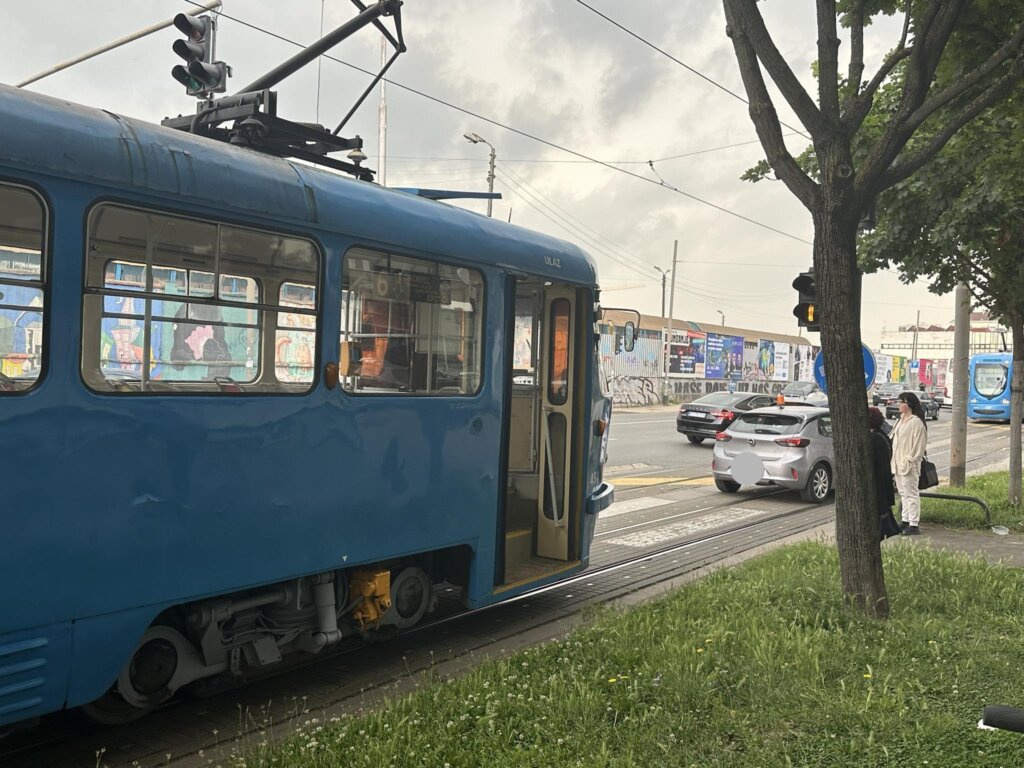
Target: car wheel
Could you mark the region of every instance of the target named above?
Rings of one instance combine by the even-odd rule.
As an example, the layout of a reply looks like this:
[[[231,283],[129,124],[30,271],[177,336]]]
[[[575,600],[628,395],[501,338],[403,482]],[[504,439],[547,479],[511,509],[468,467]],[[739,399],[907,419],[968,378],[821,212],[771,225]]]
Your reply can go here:
[[[689,442],[696,445],[702,443],[705,438],[700,436],[690,435],[686,435]]]
[[[719,491],[730,493],[735,493],[740,489],[740,484],[730,480],[719,478],[715,478],[715,484]]]
[[[813,467],[810,473],[807,485],[800,491],[802,500],[813,503],[823,503],[831,491],[831,474],[829,469],[825,464],[819,463]]]

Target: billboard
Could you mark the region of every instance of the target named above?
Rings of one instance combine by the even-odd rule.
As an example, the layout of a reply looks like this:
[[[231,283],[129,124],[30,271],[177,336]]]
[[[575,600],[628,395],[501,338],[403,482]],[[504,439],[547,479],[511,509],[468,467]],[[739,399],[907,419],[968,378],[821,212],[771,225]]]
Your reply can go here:
[[[669,370],[670,374],[705,378],[706,333],[691,331],[674,331],[671,348],[669,364]]]
[[[705,359],[705,378],[712,379],[721,379],[738,380],[742,377],[744,337],[722,335],[713,333],[709,333],[706,340]]]

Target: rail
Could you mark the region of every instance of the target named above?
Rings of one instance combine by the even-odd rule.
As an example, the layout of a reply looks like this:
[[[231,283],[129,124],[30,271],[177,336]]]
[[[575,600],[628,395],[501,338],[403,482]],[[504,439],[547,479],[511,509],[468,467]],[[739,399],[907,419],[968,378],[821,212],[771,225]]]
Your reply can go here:
[[[921,491],[919,494],[921,498],[929,498],[964,501],[975,503],[982,507],[985,513],[985,523],[986,527],[991,527],[991,514],[990,509],[986,502],[978,497],[962,495]]]

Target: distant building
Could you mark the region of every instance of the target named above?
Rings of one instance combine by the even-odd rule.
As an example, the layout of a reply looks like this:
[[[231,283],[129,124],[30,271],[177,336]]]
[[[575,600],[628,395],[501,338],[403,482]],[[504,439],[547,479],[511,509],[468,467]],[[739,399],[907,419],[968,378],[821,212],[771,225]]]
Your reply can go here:
[[[914,324],[900,326],[895,330],[882,330],[879,353],[897,355],[921,359],[948,360],[954,356],[954,326],[951,321],[948,325]],[[1011,332],[990,317],[986,310],[972,312],[970,321],[969,354],[997,352],[1012,348]]]

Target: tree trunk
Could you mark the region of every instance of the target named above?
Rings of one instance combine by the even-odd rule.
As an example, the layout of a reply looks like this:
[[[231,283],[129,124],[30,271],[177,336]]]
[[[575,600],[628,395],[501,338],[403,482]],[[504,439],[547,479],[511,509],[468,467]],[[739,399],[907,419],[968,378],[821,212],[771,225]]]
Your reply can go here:
[[[1010,322],[1013,341],[1011,389],[1009,468],[1008,499],[1010,504],[1020,507],[1022,494],[1022,446],[1021,423],[1024,418],[1024,318],[1012,315]]]
[[[836,535],[842,588],[846,601],[872,618],[887,618],[889,609],[881,558],[879,526],[867,420],[867,403],[860,329],[861,275],[856,262],[856,230],[860,209],[851,199],[852,192],[846,178],[830,184],[827,170],[813,212],[814,228],[813,256],[820,309],[822,342],[836,456],[843,459],[835,468]],[[834,147],[835,155],[829,159],[828,146],[817,146],[824,169],[841,167],[843,147]]]

